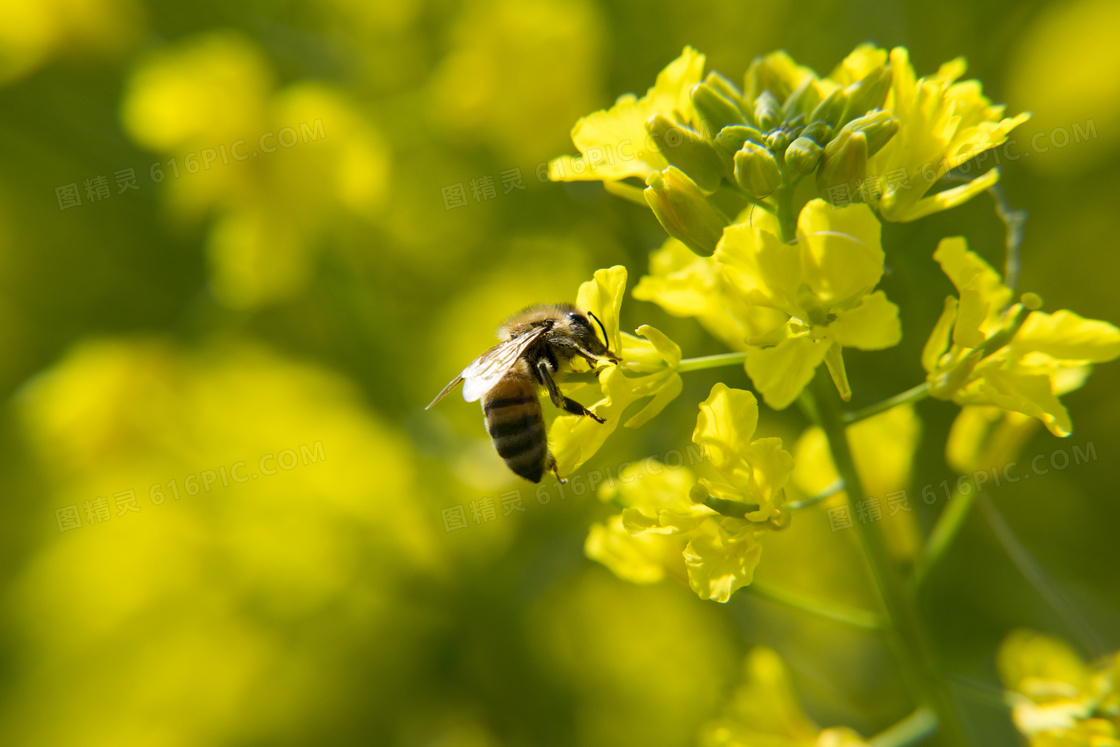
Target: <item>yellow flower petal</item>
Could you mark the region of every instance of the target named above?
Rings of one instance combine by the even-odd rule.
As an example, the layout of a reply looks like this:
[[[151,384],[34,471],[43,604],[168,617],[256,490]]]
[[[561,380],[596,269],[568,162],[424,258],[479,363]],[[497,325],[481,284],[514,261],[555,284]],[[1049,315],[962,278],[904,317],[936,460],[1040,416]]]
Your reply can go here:
[[[1040,311],[1031,312],[1011,343],[1012,349],[1024,354],[1039,352],[1063,361],[1092,362],[1103,362],[1112,360],[1120,356],[1120,329],[1106,322],[1084,318],[1069,310],[1060,310],[1051,315]]]
[[[649,325],[643,325],[636,330],[637,334],[647,338],[656,350],[663,362],[673,369],[679,366],[682,357],[680,347],[659,330]]]
[[[800,256],[797,249],[782,243],[775,233],[744,223],[738,223],[726,228],[713,256],[725,277],[747,303],[761,305],[781,310],[790,315],[799,313],[796,301],[797,290],[801,282]]]
[[[897,305],[889,301],[883,291],[877,291],[862,298],[856,307],[840,315],[828,327],[828,335],[841,345],[865,350],[880,350],[899,344],[902,334]]]
[[[946,297],[943,311],[923,349],[922,356],[922,364],[927,373],[933,372],[937,366],[941,356],[949,349],[951,335],[955,322],[957,310],[957,300],[951,297]]]
[[[750,651],[744,663],[742,684],[738,686],[720,718],[708,723],[702,731],[701,742],[702,747],[744,747],[756,745],[770,747],[811,747],[818,737],[819,727],[812,722],[804,712],[793,689],[790,674],[780,656],[770,648],[756,647]]]
[[[957,288],[961,299],[953,329],[953,338],[956,343],[966,347],[978,347],[998,329],[1003,312],[1012,299],[1012,291],[1003,284],[1001,276],[981,257],[968,249],[965,239],[961,237],[952,237],[940,240],[933,257]]]
[[[962,185],[938,192],[931,196],[925,197],[911,205],[899,200],[884,200],[881,205],[881,213],[885,220],[897,222],[908,222],[961,205],[997,183],[1000,177],[999,168],[994,168],[984,174]]]
[[[765,348],[751,347],[746,362],[746,369],[755,386],[769,406],[775,409],[783,409],[793,402],[812,378],[818,365],[822,362],[831,344],[830,340],[814,341],[807,335],[800,335],[786,340],[773,347]]]
[[[882,276],[885,256],[880,243],[880,224],[872,210],[865,204],[855,204],[839,209],[833,207],[823,200],[816,199],[809,202],[801,211],[798,222],[798,232],[802,281],[808,284],[816,296],[825,304],[841,303],[873,288]]]
[[[975,81],[955,82],[966,71],[963,58],[943,64],[936,74],[917,79],[909,60],[907,50],[901,47],[891,50],[892,88],[883,107],[899,120],[900,130],[868,163],[868,174],[879,180],[883,193],[878,208],[883,218],[892,221],[911,221],[961,204],[995,183],[1000,177],[995,168],[968,183],[927,197],[926,192],[936,184],[947,171],[981,153],[1004,143],[1010,131],[1030,117],[1026,113],[1013,118],[1002,118],[1003,108],[991,105]]]
[[[656,390],[651,400],[638,412],[627,420],[623,425],[628,428],[639,428],[657,415],[671,402],[679,396],[683,388],[683,382],[679,374],[672,372],[660,380],[648,382],[652,386],[656,386]]]
[[[700,411],[692,438],[695,443],[705,445],[717,469],[731,469],[739,459],[740,450],[749,443],[757,425],[758,417],[758,406],[756,398],[751,392],[730,388],[721,382],[714,385],[707,399],[699,405]]]
[[[645,124],[652,115],[660,113],[687,124],[697,119],[690,97],[690,88],[701,80],[706,57],[690,47],[686,47],[681,56],[668,65],[658,76],[655,85],[640,99],[631,94],[621,96],[609,110],[595,112],[578,120],[572,131],[572,141],[582,156],[566,156],[553,160],[549,165],[550,180],[558,181],[587,180],[618,180],[633,176],[643,180],[652,172],[666,168],[669,164],[648,139]]]
[[[651,254],[649,274],[642,277],[632,294],[637,299],[655,302],[673,316],[694,317],[707,331],[732,349],[745,350],[745,340],[772,330],[785,322],[787,316],[782,311],[748,303],[740,294],[729,292],[730,282],[724,278],[715,260],[709,257],[699,257],[677,240],[669,239],[661,248]],[[756,211],[761,215],[769,215],[761,211]]]
[[[623,527],[621,513],[610,518],[606,524],[595,523],[591,527],[583,549],[587,557],[604,565],[620,578],[633,583],[646,584],[660,582],[666,575],[666,561],[680,563],[683,542],[680,538],[649,535],[634,537]]]
[[[1004,408],[1038,418],[1055,436],[1064,437],[1071,434],[1072,426],[1067,410],[1053,393],[1050,378],[1042,375],[1003,370],[994,365],[983,368],[978,390],[984,399],[976,403],[989,402]],[[963,396],[962,400],[968,402],[968,396]]]
[[[596,314],[603,323],[606,330],[608,347],[618,354],[622,349],[619,322],[620,311],[627,279],[627,269],[620,264],[610,268],[597,270],[594,274],[593,280],[582,283],[577,294],[576,307]]]
[[[684,557],[687,568],[690,587],[703,599],[726,603],[737,589],[750,584],[761,555],[761,545],[753,536],[733,534],[717,529],[695,535],[684,549]]]

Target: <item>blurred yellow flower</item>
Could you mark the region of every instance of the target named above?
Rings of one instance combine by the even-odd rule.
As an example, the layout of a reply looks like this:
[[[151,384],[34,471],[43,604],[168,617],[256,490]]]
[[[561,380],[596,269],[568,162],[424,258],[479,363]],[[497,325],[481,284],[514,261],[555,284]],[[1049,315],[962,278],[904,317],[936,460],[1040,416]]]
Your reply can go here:
[[[575,306],[595,314],[604,324],[609,349],[621,358],[620,365],[606,365],[597,370],[598,381],[581,385],[569,391],[577,395],[600,394],[600,399],[588,407],[607,422],[599,423],[584,416],[562,415],[553,422],[549,434],[550,448],[557,461],[557,472],[562,475],[570,474],[594,455],[621,423],[629,428],[638,428],[660,413],[681,392],[682,382],[676,369],[681,359],[681,349],[660,331],[645,324],[636,330],[637,336],[621,332],[619,316],[627,278],[627,269],[621,265],[596,271],[593,280],[581,284]],[[622,416],[632,404],[648,397],[653,398],[623,423]]]
[[[1008,635],[998,651],[997,665],[1012,709],[1012,718],[1018,730],[1029,739],[1032,747],[1111,747],[1120,744],[1120,702],[1117,698],[1116,689],[1120,675],[1120,653],[1113,654],[1091,667],[1063,640],[1023,630],[1017,630]]]
[[[897,47],[890,51],[891,89],[882,107],[899,120],[900,128],[879,152],[868,158],[867,173],[881,193],[880,199],[873,201],[883,218],[890,221],[909,221],[962,204],[995,183],[999,177],[998,169],[993,169],[968,183],[927,196],[927,192],[949,171],[983,152],[1003,144],[1011,130],[1029,119],[1028,112],[1009,118],[1002,117],[1006,107],[992,104],[983,94],[979,81],[957,81],[966,70],[965,60],[959,58],[943,64],[936,74],[917,79],[905,48]]]
[[[633,94],[623,94],[610,109],[597,111],[578,120],[571,133],[572,140],[581,156],[562,156],[549,163],[549,177],[554,181],[593,180],[615,181],[634,176],[645,181],[649,174],[667,167],[669,163],[649,138],[645,123],[656,114],[662,114],[681,124],[692,124],[697,116],[690,97],[691,87],[700,82],[706,57],[690,47],[686,47],[681,55],[659,73],[654,86],[640,99]]]
[[[1037,420],[1018,412],[1005,410],[991,405],[963,405],[951,427],[945,449],[946,463],[961,475],[1005,465],[1016,459],[1018,452],[1041,423]]]
[[[130,135],[142,146],[172,156],[152,166],[150,177],[162,184],[174,214],[193,220],[211,214],[215,218],[206,244],[215,295],[228,306],[248,308],[290,298],[306,285],[325,237],[344,214],[368,219],[377,215],[386,195],[391,160],[379,136],[344,93],[317,82],[297,82],[276,92],[274,74],[264,52],[254,42],[235,32],[218,30],[155,50],[132,71],[121,106],[122,118]]]
[[[133,0],[37,0],[31,3],[24,0],[0,0],[0,72],[0,85],[15,81],[29,74],[56,56],[80,55],[105,56],[121,52],[140,40],[143,26],[141,7]]]
[[[908,561],[914,558],[921,544],[921,535],[913,510],[914,495],[905,493],[910,484],[914,456],[922,435],[922,424],[912,405],[906,403],[848,426],[847,431],[855,466],[866,496],[865,520],[878,522],[877,515],[884,520],[879,524],[893,557]],[[825,433],[819,426],[813,426],[803,432],[793,449],[795,467],[791,481],[806,498],[823,493],[839,479]],[[848,496],[843,490],[823,502],[826,509],[848,505]],[[852,520],[860,520],[860,507],[852,507]]]
[[[959,300],[947,297],[945,308],[924,348],[922,360],[933,397],[955,401],[962,405],[993,405],[1039,419],[1056,436],[1068,436],[1072,430],[1071,418],[1057,396],[1082,386],[1092,364],[1112,360],[1120,356],[1120,330],[1107,322],[1085,319],[1065,309],[1051,314],[1032,310],[1017,330],[1011,325],[1025,310],[1021,304],[1008,305],[1012,295],[999,276],[982,258],[969,250],[963,237],[943,239],[933,255],[959,291]]]
[[[844,401],[851,395],[841,353],[843,346],[874,351],[895,345],[902,339],[897,307],[880,291],[872,292],[884,272],[884,253],[880,244],[880,224],[869,207],[858,204],[838,209],[819,199],[810,201],[800,212],[795,245],[781,242],[773,217],[750,224],[737,224],[726,229],[714,258],[742,301],[775,309],[786,315],[780,326],[748,341],[747,372],[769,406],[780,409],[789,405],[809,382],[820,363],[824,361]]]
[[[737,588],[750,584],[761,553],[760,537],[771,528],[769,521],[777,518],[794,463],[777,438],[752,439],[758,416],[757,402],[751,393],[726,387],[716,383],[708,399],[701,404],[693,440],[708,456],[721,480],[696,479],[688,468],[672,469],[650,460],[639,467],[628,467],[614,484],[599,489],[600,498],[618,502],[624,510],[605,525],[596,525],[584,546],[589,556],[607,565],[620,577],[639,582],[653,582],[665,577],[686,577],[690,586],[699,597],[726,603]]]
[[[742,683],[735,691],[730,702],[724,706],[722,715],[703,727],[699,742],[702,747],[856,747],[867,747],[867,743],[854,731],[845,727],[837,727],[821,730],[804,712],[793,689],[788,670],[778,654],[767,647],[755,647],[744,661]]]
[[[461,9],[450,28],[450,48],[434,72],[426,102],[433,124],[459,144],[468,137],[492,148],[506,160],[537,163],[564,147],[563,134],[557,124],[570,122],[593,107],[597,100],[605,25],[599,5],[587,0],[475,0],[455,6]],[[563,65],[547,50],[563,51]],[[400,62],[388,57],[394,67]]]
[[[1120,87],[1100,83],[1120,79],[1120,45],[1116,44],[1114,29],[1120,27],[1120,6],[1112,0],[1076,0],[1042,6],[1019,31],[1006,55],[1004,66],[1009,101],[1032,110],[1031,126],[1018,134],[1021,145],[1014,156],[1030,154],[1030,158],[1021,160],[1023,168],[1042,174],[1035,183],[1050,184],[1052,175],[1066,180],[1087,176],[1115,158],[1120,144],[1120,128],[1102,125],[1120,120]],[[1066,147],[1070,142],[1082,144],[1072,148]]]
[[[421,578],[437,578],[450,565],[438,510],[424,499],[405,438],[370,413],[353,384],[315,365],[295,362],[243,341],[188,349],[158,338],[86,341],[22,390],[17,404],[29,456],[42,466],[40,509],[47,518],[58,506],[77,505],[81,525],[64,533],[41,534],[7,589],[14,613],[5,624],[31,658],[6,673],[20,692],[0,713],[4,740],[20,744],[213,744],[244,739],[268,743],[301,732],[321,717],[322,684],[339,676],[339,640],[395,641],[374,667],[388,673],[414,655],[421,636],[416,619],[402,622],[397,598]],[[62,701],[73,718],[45,718]],[[331,698],[349,697],[330,686]]]

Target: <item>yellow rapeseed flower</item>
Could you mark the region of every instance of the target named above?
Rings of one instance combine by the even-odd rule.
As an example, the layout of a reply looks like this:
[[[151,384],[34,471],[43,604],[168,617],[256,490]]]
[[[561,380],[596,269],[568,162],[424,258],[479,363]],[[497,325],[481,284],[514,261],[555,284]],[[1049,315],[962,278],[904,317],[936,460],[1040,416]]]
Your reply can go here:
[[[1115,690],[1120,669],[1120,653],[1114,654],[1093,666],[1089,665],[1063,640],[1019,629],[1010,634],[1000,647],[997,662],[1001,678],[1008,690],[1007,699],[1012,708],[1012,719],[1017,729],[1029,739],[1032,747],[1113,747],[1120,744],[1120,713]]]
[[[821,730],[804,712],[793,689],[789,672],[780,656],[770,648],[756,647],[748,655],[743,666],[743,682],[736,690],[720,717],[703,726],[699,742],[702,747],[755,747],[759,745],[771,745],[777,747],[867,747],[867,743],[854,731],[846,727],[837,727]]]
[[[584,416],[563,415],[554,420],[549,433],[549,444],[557,462],[559,474],[570,474],[594,454],[617,428],[630,405],[648,397],[653,398],[622,424],[636,429],[654,417],[681,392],[682,382],[676,370],[681,360],[681,348],[656,328],[644,324],[636,330],[637,336],[621,332],[619,316],[627,278],[627,270],[622,265],[596,271],[592,280],[582,284],[577,295],[576,306],[593,313],[604,323],[609,349],[621,358],[621,364],[599,368],[597,381],[582,385],[572,390],[575,394],[597,392],[601,397],[588,407],[606,422],[598,423]]]
[[[616,501],[624,510],[605,524],[594,527],[585,548],[589,556],[609,566],[620,577],[641,582],[653,582],[667,576],[685,578],[699,597],[725,603],[738,588],[750,584],[761,555],[761,537],[772,528],[769,520],[778,518],[793,467],[792,457],[781,448],[780,438],[752,439],[758,416],[757,402],[750,392],[729,388],[721,383],[714,386],[708,399],[701,404],[693,440],[709,456],[720,480],[701,479],[697,482],[688,468],[669,469],[653,461],[623,470],[618,483],[599,489],[600,498]]]
[[[1063,309],[1052,314],[1032,310],[1017,330],[1014,321],[1027,311],[1019,304],[1009,305],[1012,294],[995,271],[981,258],[969,250],[963,237],[943,239],[933,255],[958,289],[959,299],[947,298],[944,310],[921,355],[932,397],[954,401],[962,405],[992,405],[1039,419],[1055,436],[1068,436],[1072,431],[1071,420],[1057,396],[1080,387],[1090,371],[1090,364],[1108,361],[1120,357],[1120,329],[1106,322],[1084,318]]]
[[[715,258],[697,256],[678,240],[670,238],[657,250],[650,254],[649,274],[643,276],[632,292],[633,298],[654,302],[671,315],[682,317],[693,317],[710,333],[730,348],[745,352],[747,339],[761,335],[781,324],[786,319],[781,311],[751,304],[738,295],[721,272]]]
[[[841,353],[843,346],[873,351],[893,346],[902,339],[897,307],[880,291],[873,291],[884,271],[884,254],[880,242],[880,224],[868,206],[859,204],[837,209],[818,199],[808,202],[799,217],[796,241],[786,244],[780,240],[774,220],[767,215],[753,224],[732,225],[725,232],[714,257],[738,294],[747,302],[774,309],[786,315],[781,324],[764,335],[748,340],[747,372],[767,403],[778,410],[789,405],[810,381],[817,367],[824,360],[843,400],[851,397]]]
[[[890,51],[891,88],[882,107],[899,121],[899,130],[879,151],[868,158],[867,173],[877,187],[871,194],[881,216],[888,221],[909,221],[962,204],[998,181],[999,169],[993,169],[967,183],[927,196],[927,192],[949,171],[983,152],[1003,144],[1011,130],[1029,119],[1029,113],[1021,113],[1013,117],[1003,117],[1005,106],[994,105],[983,95],[981,84],[976,80],[958,81],[967,68],[962,57],[943,64],[935,74],[917,79],[905,48],[897,47]]]
[[[596,180],[613,181],[634,177],[645,180],[651,172],[665,169],[670,164],[648,137],[646,122],[656,114],[662,114],[681,124],[691,124],[697,117],[690,96],[691,87],[700,82],[706,57],[690,47],[685,47],[683,54],[667,66],[657,77],[655,85],[640,99],[633,94],[623,94],[610,109],[597,111],[578,120],[571,133],[573,143],[580,152],[580,156],[562,156],[549,163],[549,176],[554,181]]]

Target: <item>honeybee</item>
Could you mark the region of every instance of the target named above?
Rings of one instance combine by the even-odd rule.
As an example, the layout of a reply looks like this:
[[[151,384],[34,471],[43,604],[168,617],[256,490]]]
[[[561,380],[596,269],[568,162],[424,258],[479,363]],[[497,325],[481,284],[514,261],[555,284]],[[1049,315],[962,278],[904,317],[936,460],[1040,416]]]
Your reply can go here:
[[[570,368],[574,356],[580,356],[594,367],[602,357],[617,365],[621,360],[610,351],[605,328],[597,317],[570,304],[541,304],[526,309],[510,317],[498,330],[499,343],[482,354],[445,387],[425,409],[431,408],[463,381],[463,398],[470,403],[481,398],[485,426],[496,451],[514,473],[534,483],[540,482],[545,471],[552,471],[562,483],[566,481],[557,473],[556,460],[549,450],[543,413],[538,393],[541,386],[546,388],[553,404],[566,412],[591,418],[600,424],[606,422],[576,401],[563,395],[553,376]],[[604,336],[601,342],[588,317],[597,323]]]

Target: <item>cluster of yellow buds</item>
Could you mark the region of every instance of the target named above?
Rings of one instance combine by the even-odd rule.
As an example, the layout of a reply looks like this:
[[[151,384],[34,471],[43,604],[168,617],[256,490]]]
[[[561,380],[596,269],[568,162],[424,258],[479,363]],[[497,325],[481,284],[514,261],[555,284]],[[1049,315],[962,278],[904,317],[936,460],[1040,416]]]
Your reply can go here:
[[[562,156],[549,165],[552,180],[603,180],[610,191],[647,203],[669,234],[701,256],[711,256],[724,229],[748,206],[772,210],[777,192],[790,193],[806,176],[815,175],[816,194],[803,194],[803,198],[823,197],[835,206],[866,201],[887,221],[909,221],[962,203],[998,180],[995,168],[968,184],[925,195],[948,170],[1005,140],[1009,131],[1030,116],[1026,114],[1004,119],[1002,107],[992,105],[973,82],[956,82],[964,70],[963,60],[948,62],[934,75],[916,79],[905,49],[884,50],[867,45],[857,48],[828,77],[821,77],[780,51],[756,59],[747,70],[742,88],[716,70],[703,75],[705,57],[689,47],[663,71],[644,97],[621,96],[612,108],[587,115],[576,123],[571,136],[581,156]],[[644,182],[644,194],[630,181],[630,177]]]
[[[647,174],[645,198],[666,230],[701,255],[711,255],[728,220],[715,194],[725,187],[754,201],[765,200],[782,186],[791,187],[816,171],[818,187],[824,192],[829,184],[861,181],[865,176],[868,160],[882,149],[899,130],[899,119],[881,108],[892,84],[889,65],[879,65],[862,79],[841,87],[795,65],[786,54],[778,52],[756,60],[747,72],[745,92],[716,70],[688,89],[691,112],[657,112],[646,119],[647,141],[670,166]]]

